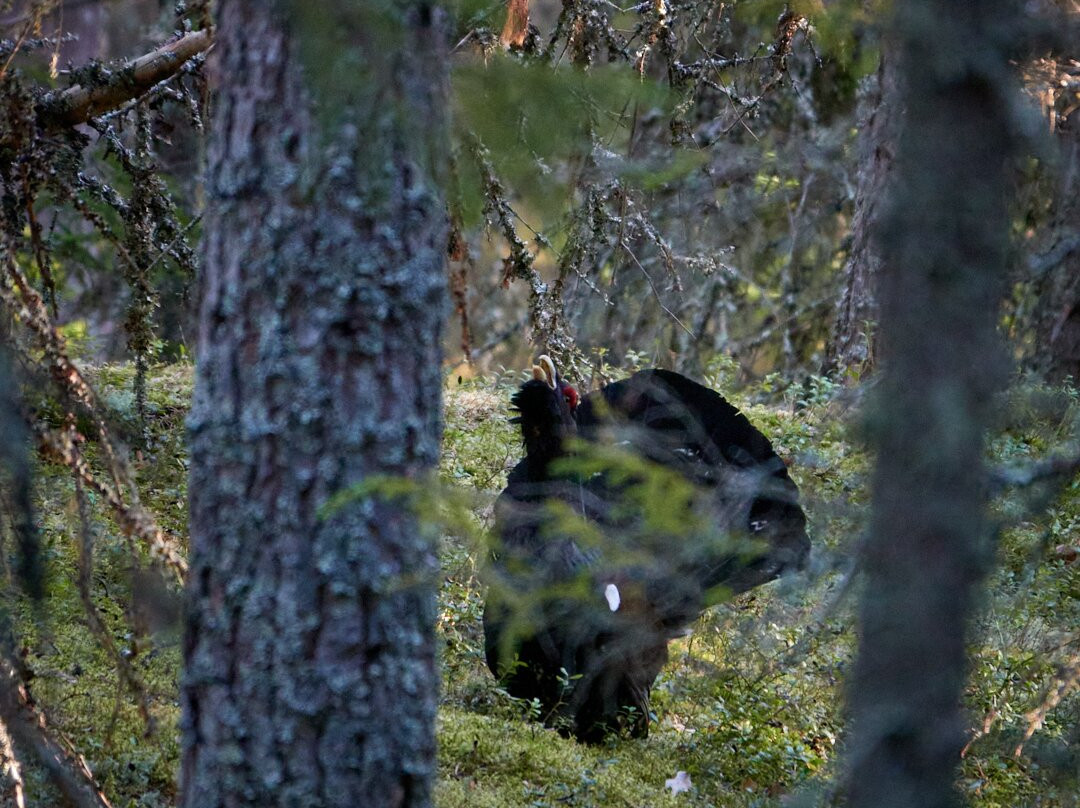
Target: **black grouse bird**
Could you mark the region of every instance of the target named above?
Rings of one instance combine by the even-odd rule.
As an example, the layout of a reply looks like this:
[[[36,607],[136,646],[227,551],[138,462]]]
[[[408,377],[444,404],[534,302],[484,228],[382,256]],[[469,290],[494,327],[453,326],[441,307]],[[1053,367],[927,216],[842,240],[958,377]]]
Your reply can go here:
[[[802,566],[809,552],[805,515],[799,506],[797,488],[767,439],[738,410],[717,393],[674,372],[645,370],[578,400],[577,392],[562,380],[548,356],[541,356],[532,376],[512,397],[527,453],[512,471],[495,507],[497,536],[488,570],[489,587],[483,615],[487,664],[511,695],[538,703],[543,720],[584,741],[599,741],[609,732],[627,731],[636,738],[648,734],[650,688],[667,659],[667,641],[680,634],[708,606]]]

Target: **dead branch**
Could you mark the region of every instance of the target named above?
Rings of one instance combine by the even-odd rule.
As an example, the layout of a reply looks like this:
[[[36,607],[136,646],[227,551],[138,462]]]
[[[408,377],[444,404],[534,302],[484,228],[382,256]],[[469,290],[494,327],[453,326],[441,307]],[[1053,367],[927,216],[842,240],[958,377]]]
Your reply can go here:
[[[109,505],[119,526],[125,535],[139,539],[144,542],[152,555],[175,573],[178,579],[183,580],[188,572],[188,564],[179,547],[179,540],[158,526],[152,515],[139,502],[125,503],[119,491],[96,477],[90,469],[71,436],[64,432],[55,432],[35,423],[34,430],[40,447],[46,454],[71,469],[82,483],[99,495]]]
[[[34,426],[41,448],[73,470],[87,486],[100,495],[108,503],[125,535],[143,540],[152,554],[183,580],[187,571],[187,564],[180,549],[178,540],[161,529],[154,518],[139,502],[137,488],[125,463],[114,446],[95,394],[76,365],[68,357],[63,339],[52,324],[42,297],[29,283],[7,249],[5,268],[12,287],[0,280],[0,301],[16,319],[34,332],[44,352],[52,377],[68,400],[90,416],[97,431],[106,466],[112,479],[112,485],[97,478],[91,471],[70,437],[65,434],[57,435],[39,425]]]
[[[1014,750],[1014,757],[1019,758],[1025,745],[1030,739],[1043,725],[1046,718],[1053,709],[1057,707],[1064,698],[1080,684],[1080,655],[1074,655],[1062,665],[1053,683],[1048,689],[1039,705],[1024,716],[1028,723],[1022,739]]]
[[[0,69],[0,81],[4,78],[15,57],[21,50],[29,35],[40,22],[43,16],[52,10],[48,3],[44,2],[34,6],[24,19],[24,24],[6,60]]]
[[[36,707],[6,656],[0,659],[0,719],[20,748],[32,751],[52,780],[75,808],[111,808],[110,803],[95,782],[92,773],[83,759],[55,738],[48,730],[44,716]]]
[[[133,61],[113,74],[105,85],[87,88],[79,85],[45,96],[38,118],[46,129],[55,129],[77,125],[140,96],[159,82],[169,78],[189,59],[209,49],[212,43],[212,33],[206,29],[185,34],[179,39]]]
[[[1028,269],[1033,277],[1040,277],[1055,269],[1062,263],[1074,252],[1080,250],[1080,233],[1063,239],[1045,253],[1031,255],[1028,261]]]
[[[1075,451],[1070,454],[1060,453],[1036,462],[1018,466],[1003,466],[991,471],[991,483],[996,490],[1012,487],[1027,487],[1039,482],[1054,479],[1066,481],[1080,472],[1080,452]]]
[[[98,432],[108,468],[118,491],[122,489],[124,476],[119,458],[113,446],[108,428],[101,417],[95,394],[78,369],[67,355],[65,342],[51,322],[43,299],[18,267],[12,250],[4,246],[5,268],[14,288],[9,289],[5,283],[0,282],[0,299],[7,307],[11,314],[35,333],[49,361],[51,375],[65,393],[90,415]]]

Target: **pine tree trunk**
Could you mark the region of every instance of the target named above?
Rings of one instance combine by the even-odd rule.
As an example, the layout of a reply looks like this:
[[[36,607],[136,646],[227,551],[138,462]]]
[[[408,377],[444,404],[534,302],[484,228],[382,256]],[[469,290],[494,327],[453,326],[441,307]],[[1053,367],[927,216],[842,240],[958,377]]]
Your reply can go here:
[[[868,79],[858,102],[857,113],[859,124],[857,181],[850,247],[844,269],[844,282],[831,341],[828,348],[824,372],[858,378],[874,367],[876,330],[879,318],[878,287],[883,257],[878,237],[881,215],[892,174],[902,111],[899,95],[895,49],[884,43],[878,73]]]
[[[939,808],[959,803],[954,779],[967,724],[960,703],[967,670],[965,646],[975,590],[990,561],[984,498],[983,448],[993,392],[1004,380],[1004,357],[996,335],[1008,240],[1006,167],[1014,148],[1010,111],[1015,105],[1004,32],[1019,31],[1014,0],[986,0],[974,5],[942,0],[912,0],[896,10],[906,119],[898,150],[895,190],[882,230],[881,317],[882,380],[872,421],[877,452],[871,532],[863,558],[865,590],[860,613],[860,640],[849,703],[853,727],[848,746],[847,804],[853,808]]]
[[[182,689],[183,715],[182,805],[194,808],[221,806],[428,806],[431,799],[437,681],[433,628],[435,547],[407,506],[374,497],[327,514],[321,510],[331,496],[377,474],[420,479],[435,467],[440,437],[440,336],[444,313],[446,224],[437,184],[444,148],[445,61],[441,13],[421,2],[312,4],[286,0],[219,0],[215,74],[219,83],[210,149],[195,398],[189,421],[191,562]]]

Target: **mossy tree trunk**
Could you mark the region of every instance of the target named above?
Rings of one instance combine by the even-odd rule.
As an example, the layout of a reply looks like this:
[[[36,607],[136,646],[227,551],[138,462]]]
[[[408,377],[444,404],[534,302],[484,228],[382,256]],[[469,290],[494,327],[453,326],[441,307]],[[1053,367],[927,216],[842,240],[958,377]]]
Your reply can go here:
[[[421,478],[435,465],[440,437],[440,333],[444,315],[445,212],[437,189],[444,148],[445,28],[439,10],[420,1],[315,4],[286,0],[220,0],[215,55],[218,90],[210,149],[195,398],[190,419],[191,566],[186,621],[181,788],[183,806],[427,806],[431,800],[437,679],[433,631],[436,552],[412,512],[390,500],[368,499],[328,514],[320,510],[330,497],[374,475]]]
[[[1007,48],[1019,29],[1014,0],[987,0],[970,4],[944,0],[912,0],[897,7],[895,32],[901,45],[902,97],[907,116],[899,143],[894,191],[882,232],[881,319],[882,378],[871,422],[877,450],[871,532],[864,554],[865,588],[859,621],[860,641],[850,697],[852,732],[848,747],[847,803],[853,808],[935,808],[959,803],[954,779],[967,724],[960,704],[966,673],[965,644],[976,588],[992,557],[984,508],[984,437],[993,393],[1004,378],[1004,359],[995,330],[1004,279],[1009,228],[1007,214],[1007,163],[1015,145],[1010,110],[1016,106]]]

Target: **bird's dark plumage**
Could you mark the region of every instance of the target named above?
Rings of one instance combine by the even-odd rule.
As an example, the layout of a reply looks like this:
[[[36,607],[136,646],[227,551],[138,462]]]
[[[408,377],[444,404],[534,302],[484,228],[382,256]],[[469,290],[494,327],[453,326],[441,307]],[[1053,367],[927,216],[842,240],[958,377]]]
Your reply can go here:
[[[484,622],[487,663],[513,696],[539,702],[544,719],[589,742],[621,728],[636,736],[647,735],[650,687],[667,659],[666,644],[723,594],[746,591],[804,563],[810,547],[796,486],[766,437],[719,394],[679,374],[662,370],[645,370],[577,401],[576,392],[559,377],[549,359],[542,357],[530,380],[512,398],[526,449],[496,504],[497,540],[492,554]]]

